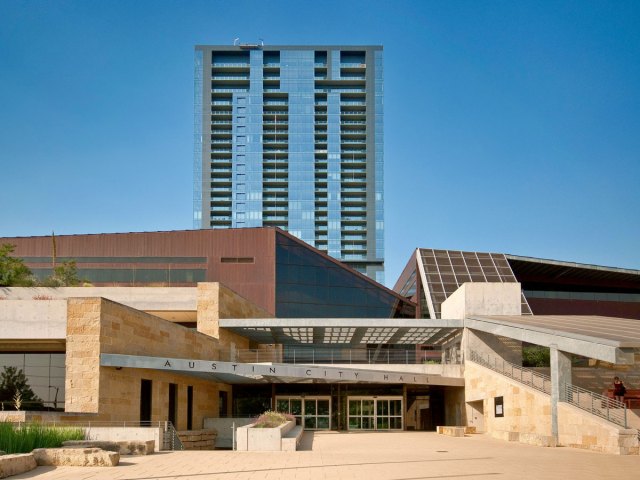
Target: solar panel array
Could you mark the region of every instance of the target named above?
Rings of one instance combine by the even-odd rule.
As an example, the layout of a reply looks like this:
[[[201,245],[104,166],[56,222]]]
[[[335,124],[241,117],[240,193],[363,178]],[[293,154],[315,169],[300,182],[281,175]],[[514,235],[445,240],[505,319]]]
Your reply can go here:
[[[441,318],[441,304],[463,284],[467,282],[518,282],[504,254],[454,251],[448,250],[420,249],[420,254],[426,277],[425,295],[430,295],[433,306],[434,318]],[[524,295],[521,295],[521,310],[523,315],[531,315],[532,313]]]

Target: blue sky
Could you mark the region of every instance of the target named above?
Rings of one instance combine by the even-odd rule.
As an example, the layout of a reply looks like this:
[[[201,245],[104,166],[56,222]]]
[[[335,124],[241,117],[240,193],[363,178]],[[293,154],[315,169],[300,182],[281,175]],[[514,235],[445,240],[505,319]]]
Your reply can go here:
[[[489,251],[640,269],[640,2],[386,1],[134,1],[4,1],[0,3],[0,236],[167,230],[191,228],[193,164],[193,50],[195,44],[231,44],[236,37],[248,42],[263,38],[266,44],[382,44],[385,57],[385,202],[387,284],[392,284],[416,246]]]

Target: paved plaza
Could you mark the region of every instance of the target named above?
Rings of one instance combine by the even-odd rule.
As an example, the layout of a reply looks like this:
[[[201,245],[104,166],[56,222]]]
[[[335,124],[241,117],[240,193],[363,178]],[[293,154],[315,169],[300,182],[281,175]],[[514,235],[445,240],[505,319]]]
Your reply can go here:
[[[431,479],[546,479],[550,478],[587,480],[591,479],[636,478],[640,475],[640,456],[619,456],[589,452],[568,448],[543,448],[495,440],[484,435],[473,435],[462,438],[447,437],[428,432],[366,433],[306,432],[300,452],[258,452],[202,451],[160,452],[150,456],[122,457],[119,467],[39,467],[34,471],[10,478],[16,479],[61,480],[85,480],[117,479],[121,480],[254,479],[383,479],[406,480]]]

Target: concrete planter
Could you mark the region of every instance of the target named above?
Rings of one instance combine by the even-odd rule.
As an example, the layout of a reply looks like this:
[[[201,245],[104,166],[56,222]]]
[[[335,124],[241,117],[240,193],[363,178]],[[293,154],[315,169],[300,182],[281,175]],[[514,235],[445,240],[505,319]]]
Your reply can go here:
[[[238,451],[282,451],[282,438],[291,430],[295,427],[295,421],[289,421],[284,424],[273,428],[255,428],[253,424],[238,428],[236,436],[237,448]]]

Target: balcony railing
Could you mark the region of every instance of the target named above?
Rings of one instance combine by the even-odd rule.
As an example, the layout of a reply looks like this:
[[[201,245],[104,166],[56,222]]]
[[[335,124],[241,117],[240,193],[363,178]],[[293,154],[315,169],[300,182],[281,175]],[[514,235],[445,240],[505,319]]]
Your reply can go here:
[[[299,364],[382,364],[411,365],[428,363],[433,364],[442,363],[442,354],[438,351],[420,351],[415,349],[356,349],[333,347],[296,346],[296,347],[265,349],[245,349],[237,350],[234,358],[231,352],[229,360],[244,363],[276,363]],[[221,353],[221,360],[226,356]],[[446,363],[452,364],[447,359]]]
[[[214,68],[219,67],[246,67],[248,68],[250,66],[249,63],[212,63],[212,67]]]
[[[235,80],[244,80],[248,81],[250,80],[249,76],[213,76],[212,79],[214,81]]]

